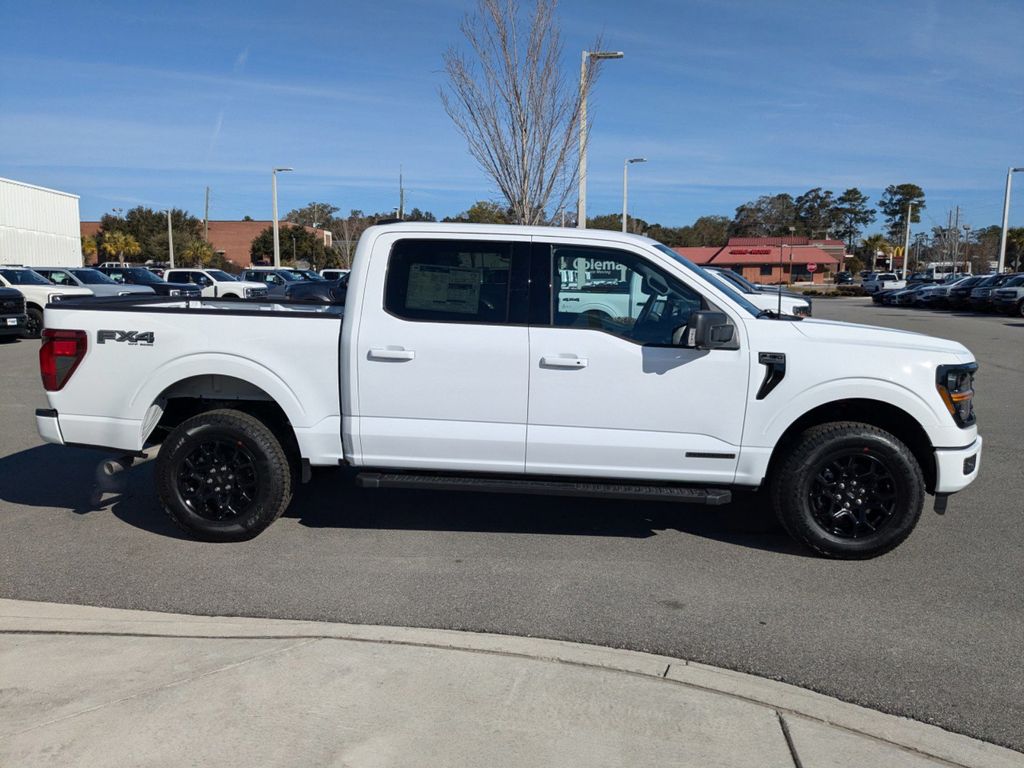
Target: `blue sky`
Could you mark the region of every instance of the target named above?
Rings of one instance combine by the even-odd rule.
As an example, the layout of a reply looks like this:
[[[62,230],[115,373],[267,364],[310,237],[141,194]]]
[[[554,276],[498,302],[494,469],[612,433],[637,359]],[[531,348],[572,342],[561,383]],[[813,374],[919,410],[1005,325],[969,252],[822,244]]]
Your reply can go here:
[[[492,183],[476,166],[439,102],[442,51],[459,40],[458,23],[473,1],[385,2],[61,2],[0,0],[0,175],[80,194],[82,219],[93,219],[118,206],[182,207],[202,216],[204,186],[211,186],[211,219],[270,218],[270,167],[295,166],[280,182],[281,212],[314,200],[332,201],[343,209],[383,210],[396,207],[398,166],[404,167],[408,203],[442,216],[463,210],[477,199],[498,199]],[[1024,2],[784,2],[563,0],[559,7],[567,72],[576,77],[580,52],[600,33],[607,48],[625,50],[625,59],[606,64],[591,102],[589,214],[621,210],[621,161],[640,154],[650,161],[631,172],[630,213],[668,225],[687,224],[701,214],[725,214],[760,194],[858,186],[875,201],[887,183],[914,182],[925,188],[928,204],[922,227],[945,221],[948,208],[961,204],[966,222],[977,227],[999,222],[1006,166],[1024,164]],[[1011,223],[1024,226],[1024,178],[1020,174]]]

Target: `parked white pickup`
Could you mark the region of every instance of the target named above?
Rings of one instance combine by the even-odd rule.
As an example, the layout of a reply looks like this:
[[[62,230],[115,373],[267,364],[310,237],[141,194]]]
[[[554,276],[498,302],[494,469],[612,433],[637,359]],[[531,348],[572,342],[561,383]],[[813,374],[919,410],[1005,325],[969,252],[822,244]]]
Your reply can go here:
[[[666,499],[708,504],[726,503],[733,488],[762,489],[767,504],[796,539],[828,557],[865,558],[890,550],[910,535],[929,492],[938,507],[977,476],[982,444],[972,411],[974,356],[959,343],[891,330],[763,313],[732,288],[653,240],[619,233],[554,228],[408,223],[369,228],[358,243],[343,319],[312,304],[169,299],[153,302],[96,299],[73,309],[49,305],[40,363],[50,408],[37,412],[38,430],[48,442],[98,445],[132,455],[161,442],[155,470],[157,492],[170,517],[196,537],[233,541],[257,535],[288,507],[295,479],[308,477],[310,467],[349,465],[362,485]]]

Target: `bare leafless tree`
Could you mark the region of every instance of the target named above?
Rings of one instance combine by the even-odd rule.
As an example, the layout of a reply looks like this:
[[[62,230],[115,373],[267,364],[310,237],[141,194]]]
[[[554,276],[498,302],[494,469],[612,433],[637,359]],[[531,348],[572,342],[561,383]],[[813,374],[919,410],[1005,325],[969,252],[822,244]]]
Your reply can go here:
[[[518,223],[533,224],[544,222],[547,208],[558,212],[576,187],[581,93],[576,81],[566,78],[561,65],[562,44],[555,15],[556,0],[537,0],[526,29],[517,0],[478,0],[476,12],[465,17],[460,27],[470,50],[466,51],[450,47],[443,57],[448,83],[440,90],[444,108],[466,139],[470,152],[485,172],[492,177]],[[589,90],[597,75],[596,60],[588,59],[589,70],[584,80]],[[591,49],[600,50],[599,40]]]

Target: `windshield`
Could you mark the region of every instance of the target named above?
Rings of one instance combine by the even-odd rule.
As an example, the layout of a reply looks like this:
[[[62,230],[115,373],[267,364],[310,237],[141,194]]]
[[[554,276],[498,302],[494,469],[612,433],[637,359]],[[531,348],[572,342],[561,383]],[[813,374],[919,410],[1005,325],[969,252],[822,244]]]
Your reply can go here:
[[[1008,280],[1005,284],[1006,287],[1015,287],[1024,284],[1024,275],[1021,275]]]
[[[216,281],[237,281],[238,278],[221,270],[213,269],[209,269],[205,272]]]
[[[116,282],[97,270],[91,269],[75,269],[70,270],[71,274],[83,283],[88,285],[97,284],[107,284],[116,285]]]
[[[759,315],[761,310],[734,289],[725,284],[723,280],[716,280],[710,277],[709,272],[698,266],[663,244],[658,243],[654,244],[658,250],[672,258],[675,262],[706,280],[713,285],[718,286],[719,290],[734,302],[755,317]]]
[[[130,276],[133,282],[140,284],[162,284],[164,281],[148,270],[143,268],[130,268],[123,271]]]
[[[727,280],[743,293],[755,293],[759,292],[755,286],[739,274],[730,270],[710,270],[706,270]]]
[[[51,283],[37,273],[28,269],[7,269],[0,270],[0,274],[12,285],[51,285]]]
[[[292,282],[303,281],[305,278],[299,273],[286,270],[282,270],[274,273],[288,282]]]
[[[308,280],[313,281],[322,281],[326,279],[320,275],[316,272],[311,270],[296,270],[301,276]]]

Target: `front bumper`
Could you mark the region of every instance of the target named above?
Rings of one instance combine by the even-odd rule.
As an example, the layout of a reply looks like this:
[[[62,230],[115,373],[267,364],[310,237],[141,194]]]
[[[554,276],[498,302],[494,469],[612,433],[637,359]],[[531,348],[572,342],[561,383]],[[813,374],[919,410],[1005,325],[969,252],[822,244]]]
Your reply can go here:
[[[59,424],[57,411],[52,409],[36,409],[36,416],[37,430],[40,436],[45,442],[64,446],[65,442]]]
[[[935,449],[936,477],[935,493],[940,494],[954,493],[964,489],[976,479],[981,463],[982,439],[979,435],[974,442],[965,447],[948,449],[943,448]]]

